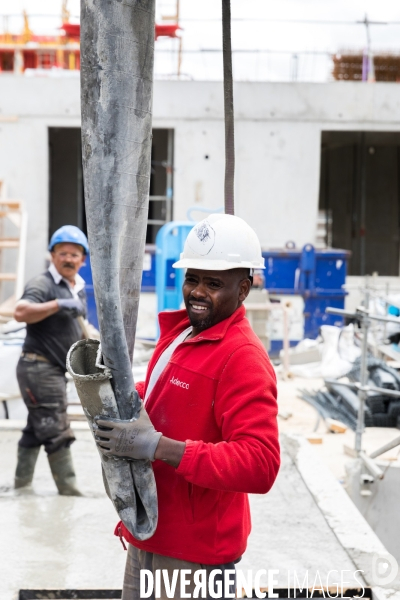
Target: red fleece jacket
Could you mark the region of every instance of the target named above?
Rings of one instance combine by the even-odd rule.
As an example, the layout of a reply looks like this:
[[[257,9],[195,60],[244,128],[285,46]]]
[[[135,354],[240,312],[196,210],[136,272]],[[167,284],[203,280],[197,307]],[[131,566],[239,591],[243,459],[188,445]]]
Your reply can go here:
[[[277,424],[276,380],[269,358],[246,318],[244,307],[240,307],[232,316],[178,346],[145,404],[155,428],[169,438],[186,442],[186,448],[177,470],[160,460],[153,463],[158,495],[159,519],[155,535],[143,542],[136,540],[121,522],[117,527],[129,543],[146,551],[201,564],[220,564],[236,560],[244,553],[251,527],[247,493],[268,493],[275,480],[280,464]],[[189,323],[186,310],[159,314],[161,336],[149,365],[145,386],[137,385],[139,395],[144,396],[152,370],[161,354]]]

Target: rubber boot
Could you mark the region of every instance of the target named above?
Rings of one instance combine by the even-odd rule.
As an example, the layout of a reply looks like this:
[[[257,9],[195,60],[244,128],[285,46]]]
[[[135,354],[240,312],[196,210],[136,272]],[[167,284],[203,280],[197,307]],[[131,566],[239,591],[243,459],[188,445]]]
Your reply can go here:
[[[76,486],[76,478],[72,460],[72,456],[70,448],[62,448],[62,449],[48,455],[48,459],[51,471],[53,477],[60,495],[71,496],[83,496]]]
[[[35,467],[41,446],[29,448],[18,446],[18,460],[15,475],[14,485],[15,489],[23,488],[31,484],[33,477]]]

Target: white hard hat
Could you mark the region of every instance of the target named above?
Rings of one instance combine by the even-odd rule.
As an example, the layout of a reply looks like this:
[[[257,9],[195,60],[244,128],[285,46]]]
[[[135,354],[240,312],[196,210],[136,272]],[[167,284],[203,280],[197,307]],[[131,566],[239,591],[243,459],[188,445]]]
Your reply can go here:
[[[196,224],[190,232],[186,240],[183,251],[180,256],[180,260],[173,264],[173,268],[192,268],[202,270],[228,270],[238,268],[265,269],[264,259],[262,256],[260,243],[255,232],[242,218],[225,214],[211,214],[205,219]]]

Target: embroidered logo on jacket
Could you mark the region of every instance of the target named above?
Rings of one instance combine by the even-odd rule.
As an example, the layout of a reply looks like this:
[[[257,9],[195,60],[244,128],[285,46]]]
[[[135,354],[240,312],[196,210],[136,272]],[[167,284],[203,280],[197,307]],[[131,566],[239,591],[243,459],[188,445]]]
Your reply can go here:
[[[182,382],[177,378],[172,377],[170,381],[171,384],[175,385],[184,389],[189,389],[189,384],[184,382]]]

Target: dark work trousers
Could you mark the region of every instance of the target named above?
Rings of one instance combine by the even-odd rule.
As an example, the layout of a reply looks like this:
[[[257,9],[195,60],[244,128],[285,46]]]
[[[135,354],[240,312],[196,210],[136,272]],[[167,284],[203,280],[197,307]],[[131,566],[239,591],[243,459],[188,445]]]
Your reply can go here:
[[[144,582],[145,589],[140,590],[140,570],[152,571],[155,582],[155,572],[160,570],[160,595],[156,594],[154,585],[153,593],[149,596],[150,600],[154,600],[158,597],[162,600],[169,598],[181,599],[180,585],[180,570],[188,570],[183,574],[187,583],[184,590],[193,599],[197,581],[193,578],[196,571],[205,571],[206,581],[210,583],[215,596],[222,600],[226,599],[226,593],[230,593],[233,598],[236,590],[236,579],[235,562],[218,565],[206,565],[189,562],[140,550],[129,543],[123,587],[122,600],[141,600],[140,592],[147,593],[148,578],[144,577]],[[164,576],[162,571],[167,571],[169,587],[173,581],[173,570],[179,570],[174,594],[168,594],[164,585]],[[231,571],[229,578],[231,583],[227,591],[224,587],[225,571]],[[214,579],[214,586],[209,579],[210,573],[214,570],[218,570],[223,573],[216,573]],[[211,599],[207,584],[207,599]],[[202,599],[201,590],[198,597]]]
[[[22,397],[28,409],[28,420],[18,446],[29,448],[44,445],[46,452],[50,454],[70,445],[75,439],[67,416],[66,379],[64,374],[60,368],[48,362],[29,359],[21,356],[17,366],[17,378]]]

